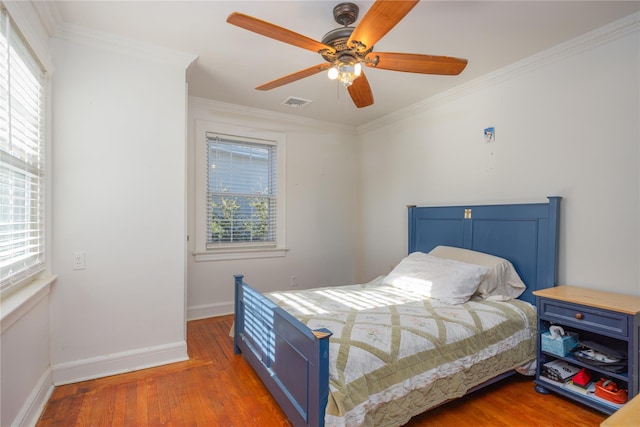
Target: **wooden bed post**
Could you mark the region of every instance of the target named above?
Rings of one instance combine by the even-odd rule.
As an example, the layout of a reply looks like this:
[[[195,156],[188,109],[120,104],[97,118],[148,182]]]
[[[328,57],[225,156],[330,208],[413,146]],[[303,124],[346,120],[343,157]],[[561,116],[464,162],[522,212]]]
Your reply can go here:
[[[416,233],[415,232],[414,214],[416,205],[407,205],[408,213],[408,253],[411,253],[413,247],[415,247],[415,243],[414,241]]]
[[[550,286],[557,286],[557,276],[558,270],[557,266],[559,238],[558,234],[559,226],[560,201],[563,197],[555,196],[549,196],[548,236],[548,265],[552,266],[546,270],[547,272],[546,283]]]
[[[314,343],[314,352],[319,356],[310,367],[310,384],[317,384],[317,390],[309,390],[309,396],[310,402],[307,421],[309,426],[316,426],[323,427],[325,424],[325,410],[327,405],[329,393],[329,350],[330,338],[333,334],[327,329],[323,328],[311,331],[316,339]]]
[[[238,345],[238,341],[240,338],[240,333],[243,329],[244,316],[241,312],[243,307],[240,303],[241,288],[243,281],[244,275],[239,274],[234,276],[235,290],[235,298],[234,305],[235,309],[234,322],[234,354],[240,354],[241,350]]]

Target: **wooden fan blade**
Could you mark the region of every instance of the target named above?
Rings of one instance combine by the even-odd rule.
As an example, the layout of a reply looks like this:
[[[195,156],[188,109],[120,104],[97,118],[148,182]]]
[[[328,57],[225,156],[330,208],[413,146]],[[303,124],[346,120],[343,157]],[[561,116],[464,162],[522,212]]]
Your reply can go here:
[[[268,82],[256,87],[256,89],[264,91],[276,88],[284,85],[290,83],[294,82],[303,78],[311,76],[320,72],[326,70],[332,66],[328,63],[323,63],[308,68],[282,77],[272,81]]]
[[[367,62],[365,64],[370,67],[389,70],[426,74],[449,75],[458,75],[463,71],[467,64],[467,60],[459,58],[416,54],[377,52],[372,52],[366,58],[374,60],[377,56],[378,60],[378,64]]]
[[[365,49],[369,49],[386,34],[405,16],[406,16],[420,0],[406,1],[393,1],[377,0],[361,20],[352,33],[348,41],[348,45],[351,46],[356,43],[364,45]]]
[[[227,17],[227,22],[242,28],[262,35],[288,44],[312,51],[317,53],[324,50],[335,51],[333,48],[310,38],[270,23],[238,12],[234,12]]]
[[[360,76],[354,80],[352,84],[348,87],[348,91],[355,105],[359,108],[366,107],[374,103],[372,91],[368,81],[363,71]]]

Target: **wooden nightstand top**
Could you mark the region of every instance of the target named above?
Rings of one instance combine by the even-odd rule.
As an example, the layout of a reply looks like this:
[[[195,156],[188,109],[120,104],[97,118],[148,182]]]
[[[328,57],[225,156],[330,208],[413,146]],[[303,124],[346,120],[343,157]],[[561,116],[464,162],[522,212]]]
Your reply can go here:
[[[640,424],[640,394],[637,395],[629,402],[625,406],[603,421],[599,426],[603,427],[639,426]]]
[[[626,295],[609,292],[563,285],[555,287],[534,291],[533,294],[539,297],[543,297],[578,304],[634,315],[640,312],[640,297]]]

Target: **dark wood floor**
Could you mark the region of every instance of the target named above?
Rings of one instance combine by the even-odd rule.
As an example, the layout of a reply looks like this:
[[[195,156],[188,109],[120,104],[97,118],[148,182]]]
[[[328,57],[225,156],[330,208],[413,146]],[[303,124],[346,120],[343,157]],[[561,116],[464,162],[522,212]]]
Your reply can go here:
[[[200,426],[207,427],[224,426],[291,426],[253,371],[242,358],[233,354],[232,340],[228,335],[233,320],[230,316],[187,322],[187,341],[190,360],[178,363],[100,379],[56,387],[36,427],[59,426],[63,427],[106,426]],[[518,375],[414,418],[406,426],[413,427],[442,426],[509,426],[597,426],[607,417],[603,414],[555,395],[542,395],[535,392],[532,380]]]

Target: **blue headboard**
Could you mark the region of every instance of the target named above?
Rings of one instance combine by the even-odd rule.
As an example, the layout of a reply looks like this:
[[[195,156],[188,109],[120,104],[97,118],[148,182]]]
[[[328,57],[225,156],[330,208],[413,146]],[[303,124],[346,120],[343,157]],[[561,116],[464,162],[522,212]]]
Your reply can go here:
[[[465,248],[498,256],[510,260],[528,288],[519,298],[535,305],[535,298],[532,291],[555,286],[557,282],[557,259],[558,253],[560,197],[548,197],[548,203],[460,206],[408,207],[409,217],[409,231],[408,252],[428,252],[439,245],[444,245]]]

